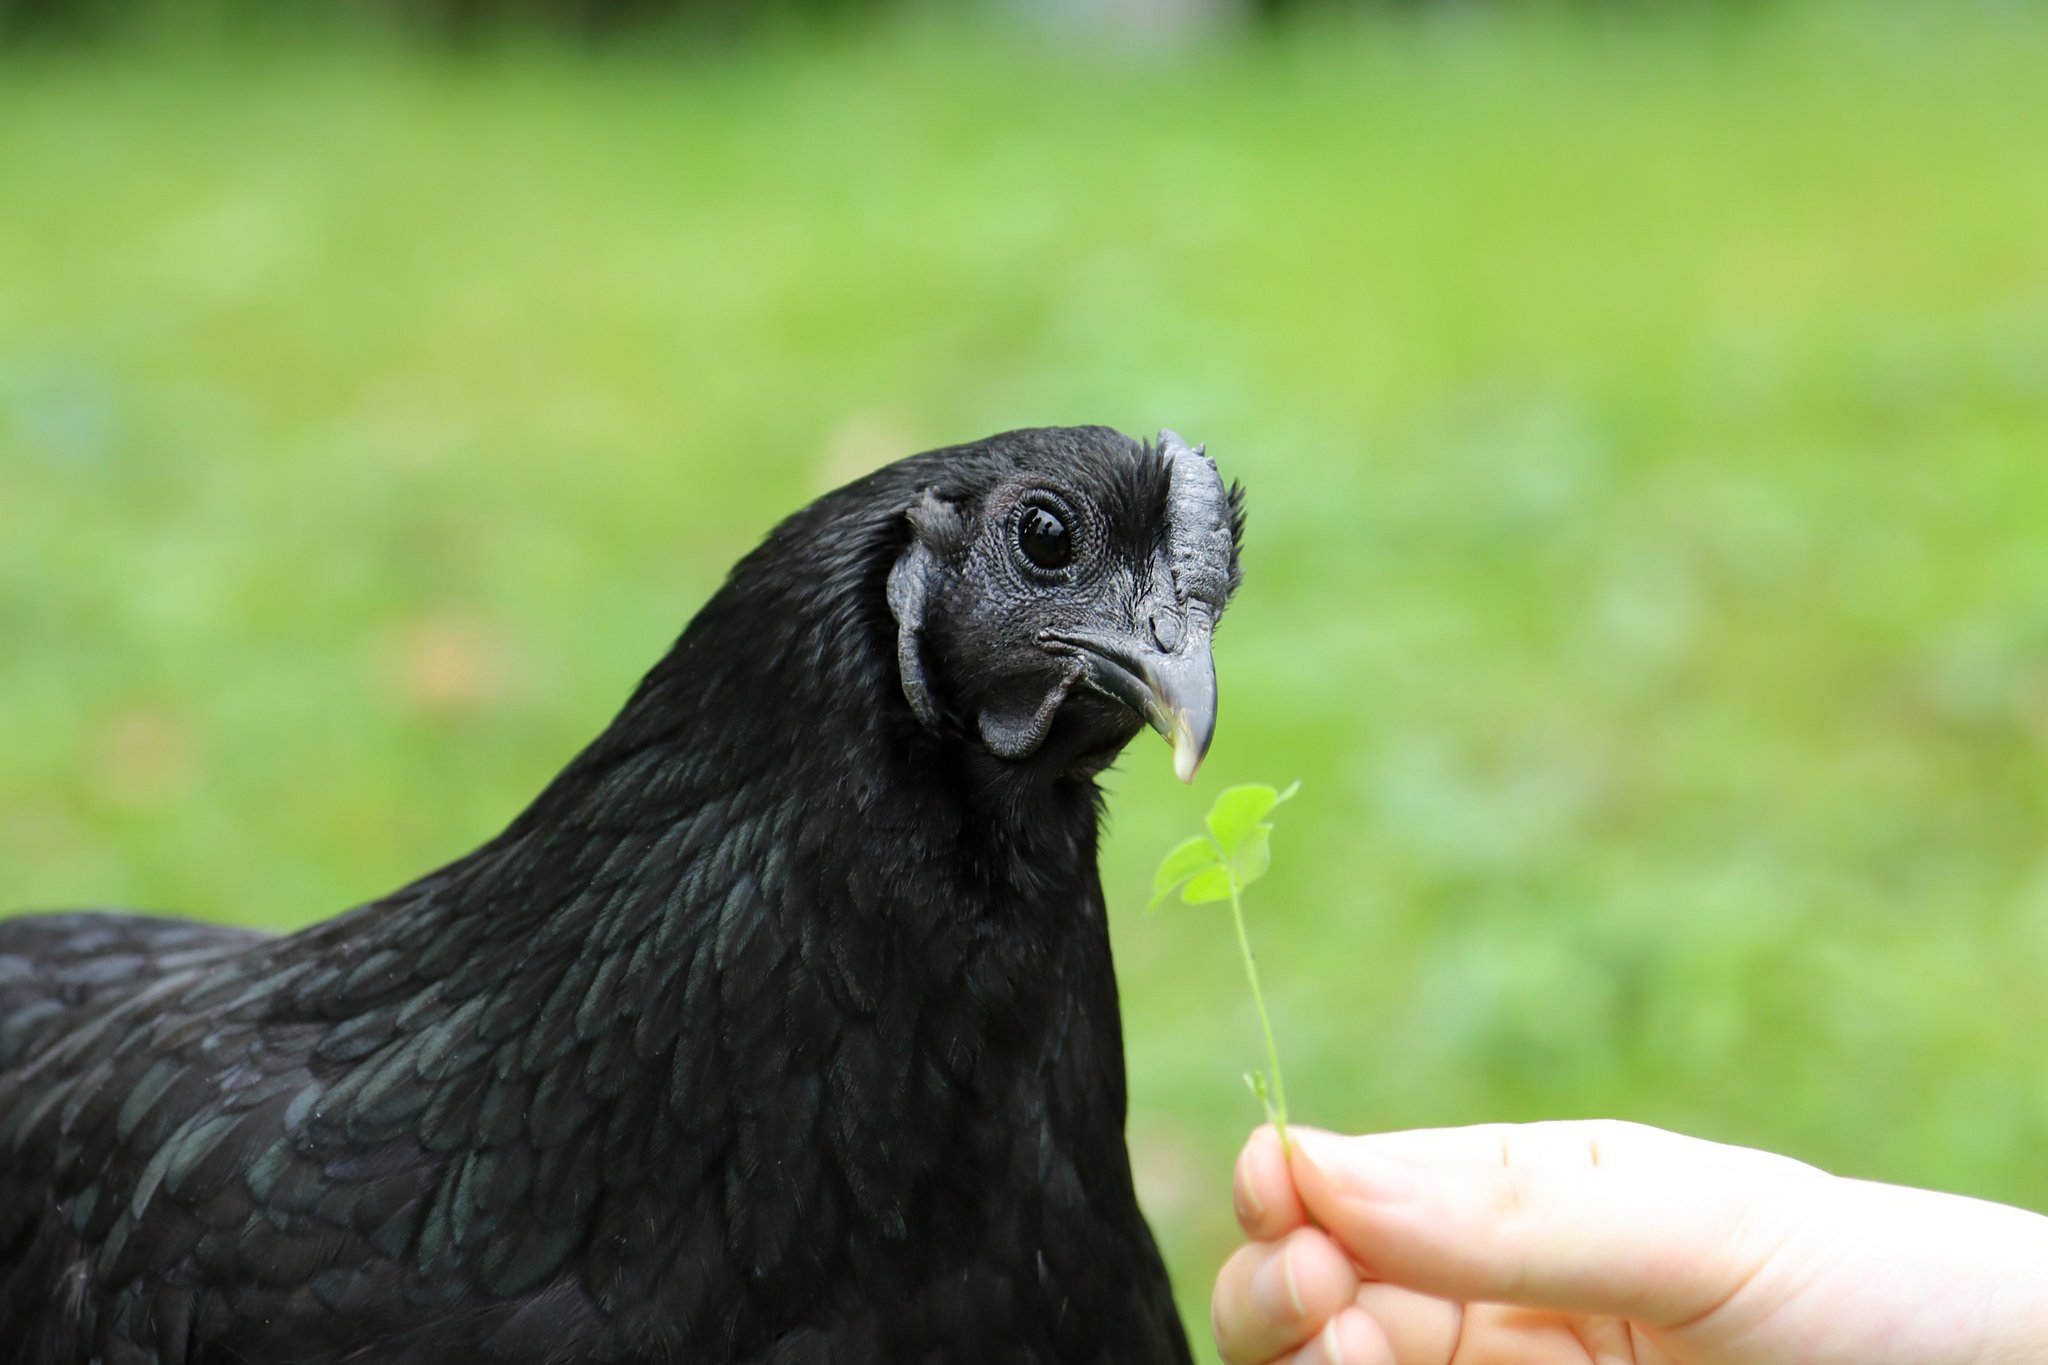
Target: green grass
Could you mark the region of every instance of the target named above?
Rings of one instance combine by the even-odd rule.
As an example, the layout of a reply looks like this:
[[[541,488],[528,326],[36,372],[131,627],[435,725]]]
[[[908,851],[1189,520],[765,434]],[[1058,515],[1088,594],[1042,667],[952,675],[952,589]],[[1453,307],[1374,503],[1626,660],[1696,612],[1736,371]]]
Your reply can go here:
[[[1117,59],[920,26],[732,51],[578,58],[518,47],[454,62],[341,41],[299,53],[164,51],[0,63],[0,905],[138,904],[286,928],[375,895],[490,835],[608,715],[739,553],[805,498],[890,456],[1015,425],[1095,420],[1200,439],[1252,492],[1247,584],[1219,641],[1223,725],[1200,788],[1182,791],[1150,738],[1121,764],[1105,861],[1127,1001],[1134,1154],[1199,1338],[1210,1276],[1232,1242],[1227,1162],[1258,1113],[1238,1077],[1260,1061],[1252,1010],[1223,926],[1141,916],[1153,860],[1227,782],[1305,780],[1250,913],[1298,1121],[1350,1128],[1609,1113],[1780,1149],[1844,1171],[2048,1206],[2048,175],[2048,20],[2027,7],[1840,4],[1620,23],[1541,16],[1305,26],[1276,39]]]

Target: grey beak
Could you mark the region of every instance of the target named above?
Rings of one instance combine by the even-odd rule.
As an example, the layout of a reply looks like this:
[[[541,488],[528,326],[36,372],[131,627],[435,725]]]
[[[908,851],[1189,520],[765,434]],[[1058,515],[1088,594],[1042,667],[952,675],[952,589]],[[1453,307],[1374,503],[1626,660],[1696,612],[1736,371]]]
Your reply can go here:
[[[1217,689],[1208,628],[1190,628],[1185,631],[1177,649],[1170,651],[1090,632],[1062,632],[1045,640],[1078,656],[1085,663],[1084,681],[1094,689],[1128,706],[1173,745],[1176,776],[1191,783],[1213,740],[1217,713]]]
[[[1173,745],[1176,776],[1184,783],[1191,783],[1213,740],[1217,714],[1217,689],[1213,659],[1206,638],[1194,649],[1154,657],[1141,675],[1147,691],[1146,720]]]

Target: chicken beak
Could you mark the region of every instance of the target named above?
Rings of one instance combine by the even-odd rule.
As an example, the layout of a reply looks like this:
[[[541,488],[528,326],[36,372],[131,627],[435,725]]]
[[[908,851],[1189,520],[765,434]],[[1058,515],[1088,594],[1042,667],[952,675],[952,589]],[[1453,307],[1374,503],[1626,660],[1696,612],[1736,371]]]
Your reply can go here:
[[[1084,680],[1089,686],[1129,707],[1173,745],[1175,773],[1184,782],[1191,783],[1213,740],[1217,711],[1217,688],[1208,630],[1187,629],[1176,650],[1169,651],[1088,633],[1064,633],[1049,641],[1077,655],[1085,664]]]
[[[1213,740],[1217,710],[1217,691],[1213,659],[1205,639],[1196,649],[1158,657],[1141,675],[1147,692],[1146,720],[1173,746],[1175,773],[1183,783],[1191,783]]]

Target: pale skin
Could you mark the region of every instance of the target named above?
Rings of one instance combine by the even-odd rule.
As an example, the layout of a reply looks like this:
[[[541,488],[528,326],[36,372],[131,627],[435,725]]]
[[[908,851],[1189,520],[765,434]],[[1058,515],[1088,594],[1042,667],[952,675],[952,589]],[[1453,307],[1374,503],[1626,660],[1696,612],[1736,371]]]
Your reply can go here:
[[[2037,1365],[2048,1360],[2048,1217],[1964,1197],[1835,1177],[1783,1156],[1696,1140],[1637,1124],[1592,1121],[1418,1131],[1351,1137],[1295,1127],[1290,1157],[1270,1127],[1255,1132],[1236,1164],[1234,1200],[1248,1242],[1222,1268],[1213,1295],[1213,1327],[1226,1365]]]

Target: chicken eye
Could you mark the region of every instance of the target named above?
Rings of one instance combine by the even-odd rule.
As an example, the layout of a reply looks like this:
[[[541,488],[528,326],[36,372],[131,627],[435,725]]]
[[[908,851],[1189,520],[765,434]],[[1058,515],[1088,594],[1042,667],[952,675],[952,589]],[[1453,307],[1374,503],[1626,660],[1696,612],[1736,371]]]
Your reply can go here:
[[[1056,571],[1068,565],[1073,557],[1072,540],[1065,521],[1051,508],[1036,504],[1025,507],[1018,523],[1017,536],[1019,547],[1032,565],[1043,571]]]

